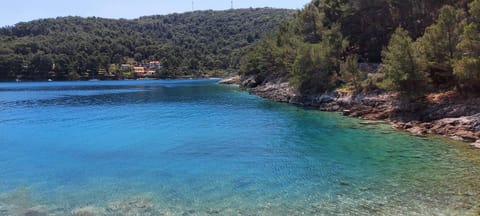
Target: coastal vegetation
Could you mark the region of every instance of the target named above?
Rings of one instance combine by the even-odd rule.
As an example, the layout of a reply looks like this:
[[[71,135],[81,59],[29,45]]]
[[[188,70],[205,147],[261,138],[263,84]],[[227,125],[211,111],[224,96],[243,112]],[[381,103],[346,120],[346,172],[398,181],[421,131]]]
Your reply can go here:
[[[135,78],[133,67],[145,65],[152,61],[160,61],[161,69],[156,70],[155,77],[202,76],[206,74],[221,74],[228,73],[239,67],[240,58],[246,50],[267,32],[273,31],[280,23],[292,14],[292,10],[261,8],[263,9],[246,9],[219,11],[197,11],[188,13],[142,17],[134,20],[72,17],[62,17],[54,19],[42,19],[0,28],[0,80],[48,80],[66,80],[112,78]],[[122,63],[131,66],[122,69]]]
[[[409,131],[417,135],[438,134],[471,143],[472,147],[479,148],[480,141],[480,0],[313,0],[289,20],[282,23],[276,31],[262,38],[243,58],[238,82],[255,94],[276,101],[317,108],[324,111],[337,111],[349,116],[372,120],[386,120],[395,128]]]
[[[305,95],[315,94],[340,88],[350,88],[357,92],[375,89],[392,90],[407,95],[416,95],[428,92],[446,91],[455,89],[463,93],[479,92],[480,86],[480,0],[442,0],[436,1],[418,0],[314,0],[303,9],[295,14],[293,19],[285,22],[274,32],[262,38],[243,58],[240,73],[244,77],[254,77],[255,83],[259,84],[274,81],[287,81]],[[379,69],[374,72],[358,69],[360,64],[373,64],[379,65]]]

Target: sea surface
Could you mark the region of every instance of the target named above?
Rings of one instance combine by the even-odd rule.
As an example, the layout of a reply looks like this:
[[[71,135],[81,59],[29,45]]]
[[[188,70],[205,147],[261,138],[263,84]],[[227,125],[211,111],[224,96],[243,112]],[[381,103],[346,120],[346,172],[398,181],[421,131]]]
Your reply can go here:
[[[391,129],[389,125],[344,117],[335,113],[327,113],[276,103],[251,95],[237,87],[217,85],[215,80],[186,80],[182,81],[134,81],[19,83],[0,83],[0,215],[100,215],[476,215],[480,214],[480,151],[469,148],[467,144],[438,137],[418,137]]]

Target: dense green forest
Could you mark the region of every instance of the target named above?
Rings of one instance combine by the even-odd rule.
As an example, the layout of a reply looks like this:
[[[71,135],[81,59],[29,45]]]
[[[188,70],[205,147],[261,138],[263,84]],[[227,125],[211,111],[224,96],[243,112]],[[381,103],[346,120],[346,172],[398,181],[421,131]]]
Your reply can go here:
[[[302,10],[296,13],[292,19],[281,24],[276,31],[262,38],[245,56],[242,60],[240,73],[247,77],[255,77],[257,83],[278,80],[287,80],[305,94],[313,94],[340,88],[350,88],[356,91],[379,89],[393,90],[409,94],[433,91],[456,89],[463,92],[480,92],[480,0],[314,0]],[[359,70],[360,63],[382,63],[380,73],[369,73]]]
[[[107,73],[112,74],[118,79],[128,75],[127,71],[121,71],[120,64],[128,63],[133,65],[155,60],[160,61],[163,68],[158,72],[158,76],[169,77],[187,75],[200,75],[206,72],[227,71],[238,68],[240,59],[247,49],[258,40],[267,32],[272,31],[283,21],[292,15],[292,10],[261,8],[263,9],[246,9],[219,11],[201,11],[161,16],[148,16],[133,20],[71,17],[65,17],[53,19],[44,19],[22,23],[0,29],[0,80],[14,80],[18,78],[25,80],[70,80],[96,78]]]

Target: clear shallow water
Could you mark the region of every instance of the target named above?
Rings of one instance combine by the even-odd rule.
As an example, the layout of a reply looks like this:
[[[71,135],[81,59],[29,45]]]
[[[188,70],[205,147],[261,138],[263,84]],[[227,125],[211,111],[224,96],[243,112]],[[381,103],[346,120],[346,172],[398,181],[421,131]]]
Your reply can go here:
[[[440,138],[422,138],[391,130],[388,125],[369,125],[360,120],[348,118],[335,114],[302,109],[261,99],[244,92],[235,87],[218,85],[209,80],[191,81],[145,81],[42,83],[0,83],[0,215],[18,215],[43,212],[49,215],[63,215],[93,212],[102,215],[212,215],[393,215],[476,215],[480,213],[480,152],[469,149],[467,145]]]

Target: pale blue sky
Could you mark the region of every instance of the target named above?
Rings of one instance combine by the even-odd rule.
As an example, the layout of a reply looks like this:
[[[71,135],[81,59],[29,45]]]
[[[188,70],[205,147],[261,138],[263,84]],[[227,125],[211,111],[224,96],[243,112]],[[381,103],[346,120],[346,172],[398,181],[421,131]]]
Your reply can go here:
[[[42,18],[50,18],[70,15],[87,17],[88,16],[93,16],[111,18],[135,18],[146,15],[167,14],[177,12],[192,11],[192,0],[1,0],[0,15],[0,26],[13,25],[19,22],[32,20]],[[296,9],[301,8],[311,0],[234,0],[234,8],[262,7],[289,8]],[[215,10],[230,9],[230,0],[194,0],[195,10],[204,10],[211,9]]]

